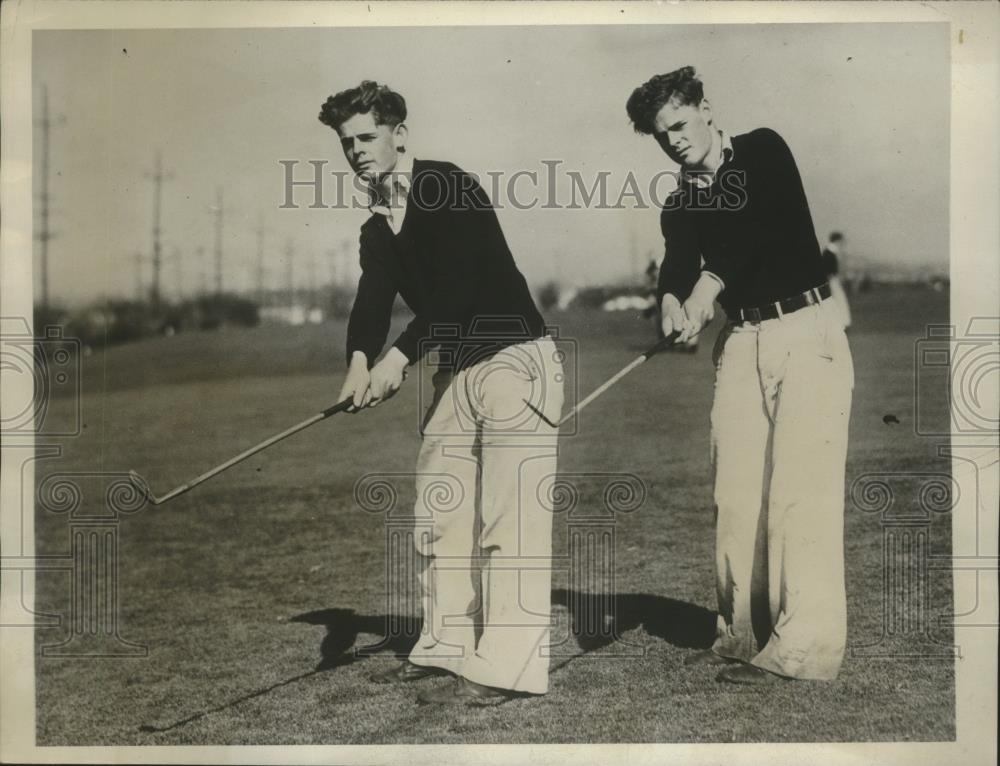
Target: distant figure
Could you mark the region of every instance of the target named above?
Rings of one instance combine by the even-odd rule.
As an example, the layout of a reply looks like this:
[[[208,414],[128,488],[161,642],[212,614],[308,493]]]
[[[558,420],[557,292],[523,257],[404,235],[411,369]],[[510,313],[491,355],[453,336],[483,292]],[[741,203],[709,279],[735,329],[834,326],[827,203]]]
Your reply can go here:
[[[647,288],[650,292],[650,294],[655,295],[658,282],[659,267],[655,258],[651,258],[645,272]]]
[[[845,245],[844,235],[838,231],[834,231],[829,236],[828,241],[821,254],[823,269],[830,286],[833,300],[843,326],[846,330],[851,324],[851,314],[847,295],[839,275],[840,267],[839,260]]]
[[[652,302],[650,306],[643,311],[643,317],[649,319],[653,320],[658,339],[663,338],[659,308],[656,304],[656,289],[658,281],[658,274],[659,268],[655,259],[651,258],[645,271],[646,283],[646,294],[652,298]]]

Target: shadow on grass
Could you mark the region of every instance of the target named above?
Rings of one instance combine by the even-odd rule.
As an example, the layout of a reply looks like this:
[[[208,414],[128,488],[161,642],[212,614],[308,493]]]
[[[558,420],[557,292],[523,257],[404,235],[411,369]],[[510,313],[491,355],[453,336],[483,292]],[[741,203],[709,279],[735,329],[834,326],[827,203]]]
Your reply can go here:
[[[714,635],[715,613],[696,605],[665,597],[646,594],[622,594],[603,596],[565,589],[555,589],[552,593],[552,605],[566,607],[570,615],[570,629],[583,654],[595,651],[621,640],[622,633],[640,627],[648,633],[678,647],[691,648],[706,648],[711,645]],[[320,673],[349,665],[373,655],[389,651],[399,658],[405,657],[419,636],[422,620],[417,617],[394,615],[362,615],[348,608],[328,608],[296,615],[289,621],[325,627],[326,631],[320,645],[320,660],[315,668],[163,726],[142,725],[139,731],[157,733],[170,731]],[[373,634],[379,637],[374,643],[354,648],[360,634]],[[556,671],[579,655],[572,655],[551,670]]]
[[[349,664],[381,652],[390,651],[399,657],[407,655],[419,636],[422,622],[419,617],[402,616],[393,614],[383,615],[359,615],[352,609],[330,608],[310,612],[295,616],[289,621],[324,626],[327,632],[320,645],[320,660],[317,670],[327,670]],[[353,649],[361,633],[380,636],[374,643]]]
[[[706,608],[667,597],[648,594],[632,594],[600,595],[565,589],[554,589],[552,593],[552,605],[565,607],[569,611],[571,634],[584,653],[596,651],[620,640],[625,632],[640,627],[648,634],[680,648],[702,649],[710,647],[714,639],[716,614]],[[324,626],[327,632],[320,645],[321,660],[316,670],[326,670],[348,664],[384,652],[391,652],[400,658],[405,657],[418,638],[422,622],[420,618],[396,615],[360,615],[350,609],[330,608],[297,615],[291,621]],[[380,636],[374,643],[351,650],[362,633]]]
[[[290,621],[324,626],[328,630],[320,645],[320,660],[315,668],[262,688],[247,693],[229,701],[162,726],[147,724],[140,726],[139,730],[146,733],[159,733],[168,732],[199,720],[210,714],[221,712],[289,685],[326,671],[351,664],[365,657],[384,651],[392,651],[400,656],[406,656],[419,634],[421,619],[388,615],[371,616],[359,615],[353,609],[331,608],[306,613],[292,617]],[[352,650],[360,633],[376,634],[381,636],[377,643]]]
[[[240,697],[211,708],[200,711],[177,721],[161,726],[150,724],[144,724],[138,727],[140,732],[149,733],[159,733],[168,732],[199,720],[210,714],[221,712],[234,707],[242,703],[269,693],[277,689],[310,677],[320,672],[320,668],[316,668],[246,694]]]
[[[150,733],[160,733],[174,730],[212,714],[219,713],[281,688],[324,672],[348,665],[369,654],[389,649],[401,655],[409,651],[420,632],[420,619],[403,618],[392,615],[368,616],[356,614],[353,609],[321,609],[291,617],[290,622],[304,622],[310,625],[324,625],[327,630],[320,647],[320,662],[313,669],[237,697],[214,707],[203,710],[163,726],[145,724],[139,727],[139,731]],[[360,633],[373,633],[383,635],[383,639],[370,647],[363,647],[350,652]]]
[[[620,639],[625,632],[641,626],[647,634],[661,639],[677,647],[698,649],[709,648],[714,640],[716,613],[698,605],[662,596],[647,594],[618,594],[605,596],[564,589],[555,589],[552,593],[552,604],[567,607],[570,614],[572,634],[585,653],[600,649]]]
[[[566,607],[570,615],[570,632],[582,651],[578,654],[570,654],[551,666],[551,674],[560,671],[576,659],[617,643],[627,646],[631,643],[623,637],[625,633],[640,627],[648,634],[680,648],[703,649],[710,647],[715,637],[716,613],[697,605],[662,596],[647,594],[629,594],[601,595],[556,588],[552,593],[552,604]],[[636,645],[635,651],[645,651]]]

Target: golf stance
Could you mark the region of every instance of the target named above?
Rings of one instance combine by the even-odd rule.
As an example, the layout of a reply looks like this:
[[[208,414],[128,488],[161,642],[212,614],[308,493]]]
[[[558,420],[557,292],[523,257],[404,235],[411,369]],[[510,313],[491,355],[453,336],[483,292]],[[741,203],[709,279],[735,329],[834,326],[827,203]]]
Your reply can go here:
[[[718,298],[728,320],[715,345],[715,393],[711,413],[711,448],[716,516],[716,578],[719,612],[714,646],[691,661],[725,665],[718,679],[738,683],[766,683],[785,678],[833,680],[841,665],[847,636],[843,546],[844,476],[853,381],[852,357],[824,273],[809,208],[794,158],[780,135],[766,128],[731,137],[717,127],[701,83],[690,66],[654,77],[631,93],[626,110],[637,132],[653,136],[670,159],[682,167],[678,187],[667,199],[660,217],[666,252],[658,283],[665,335],[681,329],[680,342],[699,331],[713,318],[713,303]]]
[[[440,362],[433,379],[434,400],[424,420],[416,473],[416,518],[433,529],[416,540],[422,593],[423,629],[406,662],[371,679],[381,683],[407,682],[450,672],[456,682],[421,693],[424,703],[459,703],[548,691],[552,513],[543,504],[539,487],[556,473],[557,425],[563,401],[560,357],[510,252],[492,206],[475,179],[450,163],[414,159],[407,151],[406,101],[386,86],[366,81],[327,99],[319,119],[338,133],[346,160],[368,187],[371,216],[361,227],[360,258],[362,272],[348,326],[347,349],[348,371],[338,400],[352,397],[355,409],[375,405],[399,389],[406,369],[434,347]],[[377,362],[389,332],[392,305],[398,293],[416,316]]]

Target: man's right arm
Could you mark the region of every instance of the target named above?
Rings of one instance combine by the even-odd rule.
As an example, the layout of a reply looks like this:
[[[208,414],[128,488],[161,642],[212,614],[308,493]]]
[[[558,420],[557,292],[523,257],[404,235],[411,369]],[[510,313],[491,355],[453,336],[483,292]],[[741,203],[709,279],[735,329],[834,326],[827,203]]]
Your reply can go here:
[[[664,238],[665,255],[659,274],[657,290],[657,300],[661,310],[662,331],[666,336],[675,331],[683,331],[685,326],[685,315],[682,305],[691,293],[701,274],[701,256],[696,232],[684,212],[667,209],[661,215],[661,230]]]
[[[362,273],[348,323],[346,350],[348,369],[338,400],[342,401],[350,396],[354,401],[354,408],[366,407],[371,400],[369,371],[384,346],[390,325],[392,307],[397,291],[396,286],[384,263],[369,241],[363,230],[360,245],[360,260]]]

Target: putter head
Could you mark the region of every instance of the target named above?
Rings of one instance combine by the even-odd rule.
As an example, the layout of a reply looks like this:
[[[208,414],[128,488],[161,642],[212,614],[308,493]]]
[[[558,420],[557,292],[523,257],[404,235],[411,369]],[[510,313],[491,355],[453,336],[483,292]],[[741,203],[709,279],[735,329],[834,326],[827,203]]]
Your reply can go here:
[[[152,493],[148,484],[136,471],[130,470],[128,474],[131,483],[146,499],[154,505],[159,503]]]

